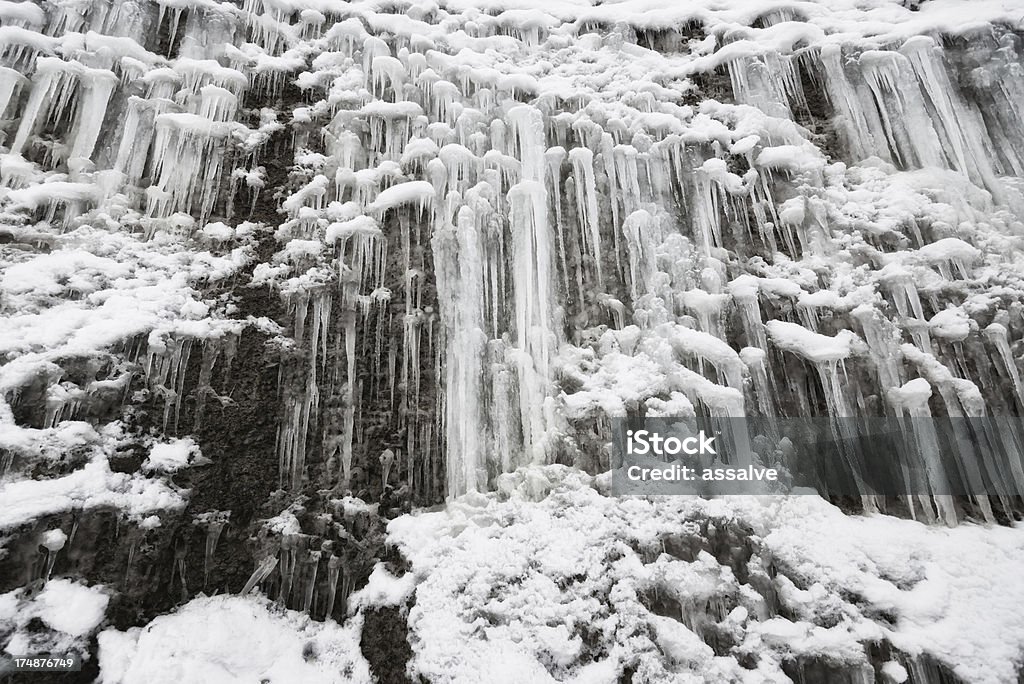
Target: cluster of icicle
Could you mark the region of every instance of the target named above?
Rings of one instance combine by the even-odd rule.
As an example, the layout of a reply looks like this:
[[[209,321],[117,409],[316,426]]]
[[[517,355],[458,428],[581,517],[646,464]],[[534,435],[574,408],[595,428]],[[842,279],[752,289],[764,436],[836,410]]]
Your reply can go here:
[[[283,486],[302,487],[309,452],[318,449],[343,484],[351,478],[362,424],[357,359],[365,354],[404,438],[397,468],[409,477],[417,460],[444,457],[447,496],[490,487],[495,476],[524,464],[572,458],[580,424],[658,407],[716,415],[1013,414],[1024,408],[1024,392],[1013,348],[1024,330],[1016,271],[1024,152],[1020,37],[998,26],[961,39],[938,32],[871,45],[801,28],[801,17],[785,9],[732,24],[699,2],[686,23],[678,7],[658,31],[636,28],[626,2],[622,21],[582,3],[575,18],[530,11],[449,11],[431,3],[397,3],[387,12],[359,2],[248,0],[243,7],[205,3],[52,3],[39,10],[7,5],[0,41],[0,107],[14,120],[0,172],[9,202],[70,223],[117,195],[129,197],[147,231],[187,229],[218,216],[238,221],[234,195],[255,196],[264,185],[260,154],[270,133],[292,125],[295,190],[283,202],[279,254],[255,273],[278,286],[292,316],[293,343],[307,351],[302,372],[282,374],[283,418],[278,441]],[[642,365],[658,378],[629,396],[599,375],[626,379]],[[418,394],[426,373],[443,388],[434,415],[423,415]],[[163,378],[181,366],[181,343],[147,366]],[[268,110],[290,80],[304,93],[288,112]],[[568,376],[585,391],[564,391]],[[978,387],[1007,388],[984,397]]]
[[[290,200],[296,237],[334,243],[340,282],[360,281],[358,290],[342,290],[343,306],[373,318],[386,257],[367,258],[398,223],[399,261],[409,288],[432,265],[443,336],[433,352],[445,395],[440,416],[449,495],[488,487],[496,473],[565,456],[576,418],[595,418],[578,397],[560,393],[556,383],[567,348],[592,346],[597,365],[606,350],[655,358],[665,379],[639,402],[716,415],[901,415],[1018,413],[1024,401],[1011,343],[1023,332],[1018,287],[983,305],[976,295],[992,284],[1018,286],[1014,251],[993,268],[984,247],[991,233],[1017,233],[1021,162],[1017,39],[992,30],[976,53],[947,55],[936,38],[921,35],[881,50],[845,49],[833,43],[791,54],[743,54],[723,61],[737,105],[708,101],[685,111],[660,83],[636,88],[629,100],[612,103],[545,90],[542,84],[486,71],[400,31],[381,38],[351,19],[335,25],[307,81],[321,85],[326,97],[302,112],[327,127],[320,146],[315,129],[302,133],[302,143],[323,152],[309,165],[313,180]],[[888,196],[876,180],[849,191],[862,178],[829,161],[807,129],[809,90],[828,100],[837,153],[885,174],[925,168],[939,189],[932,195],[907,184]],[[411,295],[406,300],[404,361],[390,366],[391,382],[406,380],[428,318]],[[838,203],[863,201],[876,211],[908,197],[919,209],[866,217]],[[971,78],[1001,82],[973,102],[953,84],[972,68]],[[508,30],[523,48],[566,55],[552,34],[546,42]],[[573,36],[598,55],[622,38],[614,32]],[[610,393],[589,398],[604,416],[636,411]],[[817,398],[789,378],[794,363],[810,368],[821,388]],[[990,374],[1004,378],[1012,394],[983,399],[978,388]],[[794,19],[783,11],[760,18],[767,27]],[[952,504],[937,496],[938,515],[951,522]],[[429,235],[432,264],[416,262]],[[408,455],[424,450],[409,430]],[[351,428],[343,436],[342,450],[351,458]],[[898,252],[885,243],[899,235]]]

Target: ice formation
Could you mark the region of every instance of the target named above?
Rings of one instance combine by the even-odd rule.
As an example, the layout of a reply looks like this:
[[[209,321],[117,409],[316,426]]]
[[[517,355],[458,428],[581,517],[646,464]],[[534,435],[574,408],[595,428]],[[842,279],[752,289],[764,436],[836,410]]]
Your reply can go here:
[[[544,472],[557,463],[591,475],[609,470],[610,419],[639,416],[1019,416],[1024,411],[1024,17],[1016,0],[49,0],[0,3],[0,560],[13,578],[0,591],[123,566],[123,577],[103,579],[135,602],[146,590],[162,597],[146,604],[153,615],[212,586],[244,593],[259,591],[318,620],[393,604],[386,577],[364,561],[384,545],[379,519],[416,505],[493,500],[508,475]],[[940,675],[918,655],[952,665],[964,652],[888,627],[886,604],[900,595],[877,592],[849,631],[733,605],[714,622],[808,664],[833,645],[828,666],[913,682]],[[706,643],[710,636],[672,616],[643,615],[644,647],[705,670],[746,668],[740,642]],[[555,625],[522,627],[547,656],[527,661],[511,645],[508,661],[552,677],[613,681],[634,665],[627,658],[582,666],[580,643]],[[947,525],[1013,521],[1020,505],[1009,497],[954,500],[934,487],[892,511]],[[144,664],[123,654],[147,650],[146,636],[113,630],[101,638],[113,681],[148,681]],[[823,611],[816,577],[830,590],[854,590],[820,567],[807,568],[806,587],[782,581],[773,591],[789,593],[780,604]],[[786,535],[787,520],[820,511],[786,503],[741,511],[758,534]],[[970,654],[968,681],[1003,681],[1015,654]],[[446,644],[412,640],[418,673],[439,677]],[[980,548],[1011,540],[1010,530],[952,530]],[[417,573],[437,562],[395,526]],[[192,611],[214,610],[215,599],[162,619],[162,630],[197,619]],[[783,655],[765,660],[764,678],[794,676]],[[908,521],[897,536],[937,540],[943,533]],[[95,552],[112,525],[124,555]],[[950,612],[951,629],[973,629],[979,616]],[[919,605],[888,606],[908,620],[927,620]],[[703,557],[707,581],[737,582]],[[869,653],[865,645],[884,643],[911,658]],[[544,601],[557,593],[553,579],[535,578]],[[228,613],[256,610],[250,602],[221,607]],[[839,620],[857,600],[830,606]],[[640,611],[638,599],[622,596],[623,610]],[[644,572],[675,573],[673,560]],[[885,504],[864,491],[864,510]]]

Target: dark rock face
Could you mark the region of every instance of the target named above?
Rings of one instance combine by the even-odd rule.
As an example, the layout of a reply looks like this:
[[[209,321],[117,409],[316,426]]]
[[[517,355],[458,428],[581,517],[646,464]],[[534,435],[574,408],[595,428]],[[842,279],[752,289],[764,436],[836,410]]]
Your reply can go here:
[[[412,653],[408,640],[408,628],[401,608],[388,607],[372,609],[363,613],[364,620],[360,645],[363,654],[369,663],[379,682],[391,684],[402,684],[412,681],[405,670]]]

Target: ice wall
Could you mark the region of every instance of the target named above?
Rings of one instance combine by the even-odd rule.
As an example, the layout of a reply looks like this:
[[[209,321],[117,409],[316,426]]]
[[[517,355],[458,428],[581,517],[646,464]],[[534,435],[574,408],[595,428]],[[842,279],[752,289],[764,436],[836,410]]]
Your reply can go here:
[[[325,0],[255,0],[244,2],[5,3],[0,10],[1,185],[4,331],[0,335],[0,456],[8,489],[40,473],[41,454],[88,445],[102,465],[124,440],[125,410],[155,416],[147,444],[201,430],[211,407],[238,404],[235,364],[245,361],[273,378],[256,386],[274,435],[272,476],[278,511],[313,493],[324,511],[351,494],[425,503],[493,487],[498,475],[532,463],[564,463],[595,472],[607,469],[608,418],[646,415],[1020,415],[1024,404],[1021,376],[1024,129],[1021,18],[1008,3],[983,3],[968,23],[945,2],[910,8],[889,0],[800,2],[670,3],[653,13],[642,3],[372,3]],[[286,600],[303,607],[306,589],[332,576],[322,530],[300,542],[279,540],[268,554],[289,573],[257,564],[256,584],[270,577]],[[159,470],[145,485],[99,470],[95,488],[128,496],[102,500],[142,514],[161,506]],[[963,513],[938,500],[915,508],[950,522]],[[203,522],[209,550],[215,555],[221,530]],[[992,518],[991,502],[977,501],[970,513]],[[140,487],[152,487],[156,498],[130,499]],[[239,340],[260,338],[239,359]]]

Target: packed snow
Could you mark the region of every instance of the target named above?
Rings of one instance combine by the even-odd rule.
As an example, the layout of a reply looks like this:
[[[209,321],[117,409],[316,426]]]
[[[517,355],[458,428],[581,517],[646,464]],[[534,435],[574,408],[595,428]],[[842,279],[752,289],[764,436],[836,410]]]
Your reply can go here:
[[[103,622],[112,591],[103,586],[86,586],[70,579],[51,579],[41,588],[33,591],[19,589],[0,595],[0,640],[6,653],[12,656],[23,656],[52,653],[61,655],[74,653],[88,659],[89,638]],[[43,627],[32,625],[33,620],[41,622]]]
[[[221,684],[259,682],[282,684],[297,682],[316,684],[357,684],[373,682],[368,667],[359,650],[357,620],[340,627],[335,623],[317,623],[301,613],[283,610],[261,597],[215,596],[196,598],[173,613],[158,617],[143,628],[134,628],[125,632],[109,629],[99,634],[100,682],[104,684],[167,684],[182,682],[198,684]]]
[[[1024,626],[1018,607],[1024,599],[1024,588],[1017,578],[1024,556],[1021,528],[965,525],[949,530],[881,515],[852,518],[817,497],[727,497],[711,500],[677,497],[617,498],[606,495],[606,481],[555,466],[523,470],[503,477],[498,494],[468,495],[444,509],[393,520],[389,534],[411,561],[417,585],[409,619],[414,654],[410,674],[438,682],[492,681],[505,672],[511,681],[616,682],[627,668],[644,682],[789,681],[783,662],[815,657],[871,673],[869,647],[885,640],[898,652],[889,668],[904,667],[920,675],[924,656],[935,658],[964,681],[994,684],[1013,680],[1024,652]]]

